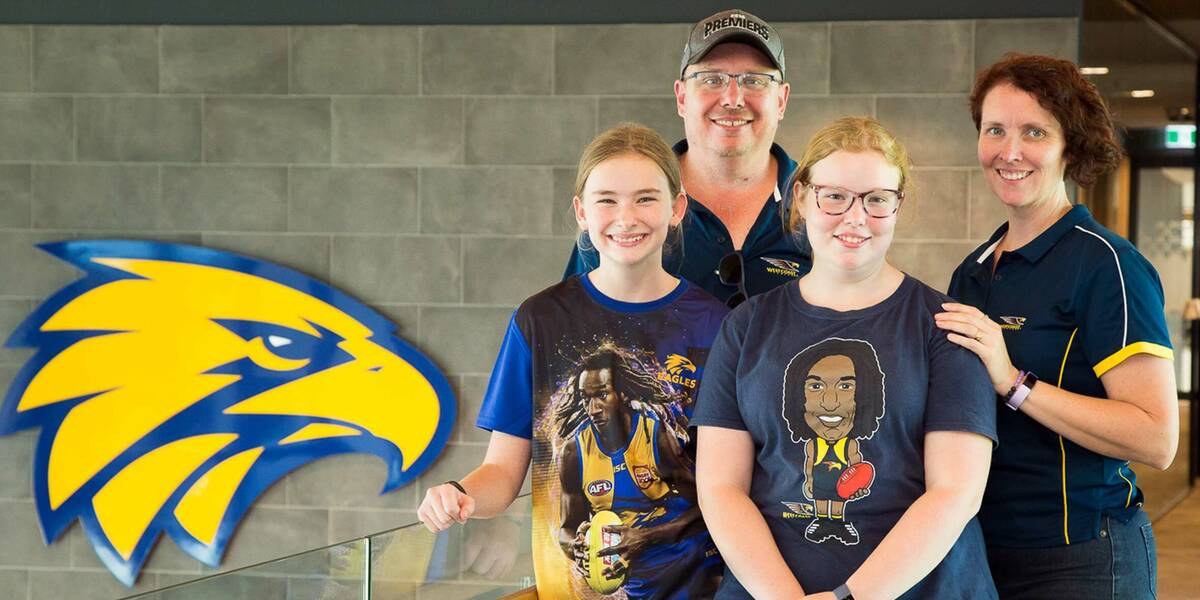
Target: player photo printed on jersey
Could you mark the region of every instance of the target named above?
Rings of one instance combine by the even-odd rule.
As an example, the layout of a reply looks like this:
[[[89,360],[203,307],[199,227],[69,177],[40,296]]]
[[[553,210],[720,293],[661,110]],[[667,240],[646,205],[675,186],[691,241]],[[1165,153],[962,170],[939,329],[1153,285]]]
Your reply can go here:
[[[684,449],[690,440],[687,427],[695,386],[691,378],[703,357],[666,356],[661,360],[652,352],[623,348],[609,342],[591,348],[562,370],[559,386],[535,412],[534,496],[551,498],[548,509],[535,516],[535,529],[542,527],[555,538],[558,557],[550,550],[537,553],[539,595],[547,592],[581,598],[645,598],[712,597],[719,569],[696,570],[702,563],[716,564],[716,550],[704,528],[696,501],[694,461]]]

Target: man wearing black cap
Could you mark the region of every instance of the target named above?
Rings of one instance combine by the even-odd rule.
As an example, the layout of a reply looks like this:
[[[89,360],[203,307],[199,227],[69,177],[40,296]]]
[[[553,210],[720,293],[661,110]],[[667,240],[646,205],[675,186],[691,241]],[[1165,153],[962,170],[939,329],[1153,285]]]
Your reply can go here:
[[[690,199],[681,245],[669,245],[663,261],[667,270],[704,288],[732,306],[806,273],[811,265],[806,243],[793,239],[783,231],[780,215],[787,179],[796,164],[773,140],[786,109],[790,87],[783,79],[785,70],[784,51],[778,32],[763,20],[742,10],[726,10],[699,21],[692,29],[683,52],[679,78],[674,85],[678,113],[684,120],[686,138],[674,147],[681,163],[683,183]],[[586,239],[581,239],[571,257],[566,277],[597,267],[598,257]]]

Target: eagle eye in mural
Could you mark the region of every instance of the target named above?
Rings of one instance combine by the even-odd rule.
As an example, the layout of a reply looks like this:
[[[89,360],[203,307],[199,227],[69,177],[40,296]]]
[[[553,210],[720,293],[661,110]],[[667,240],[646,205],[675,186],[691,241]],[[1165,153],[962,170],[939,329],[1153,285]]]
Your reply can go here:
[[[49,544],[79,519],[101,561],[125,584],[132,585],[160,533],[166,532],[188,555],[216,567],[239,521],[261,493],[289,471],[321,457],[339,453],[371,453],[389,467],[382,493],[406,484],[429,466],[444,447],[455,419],[455,402],[447,380],[428,358],[394,335],[395,326],[376,312],[342,292],[300,273],[247,257],[193,246],[137,241],[62,241],[40,246],[43,250],[84,270],[85,276],[53,294],[12,333],[6,346],[36,348],[9,389],[0,408],[0,434],[40,428],[34,459],[34,493],[42,534]]]

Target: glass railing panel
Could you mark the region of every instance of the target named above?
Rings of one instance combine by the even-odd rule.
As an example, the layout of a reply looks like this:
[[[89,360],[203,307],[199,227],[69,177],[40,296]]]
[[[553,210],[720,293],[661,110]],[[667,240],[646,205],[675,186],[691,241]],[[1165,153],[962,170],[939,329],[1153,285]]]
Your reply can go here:
[[[361,539],[314,550],[268,562],[181,583],[129,598],[141,600],[318,600],[328,597],[326,590],[355,591],[354,595],[341,595],[336,597],[362,599],[366,597],[368,567],[362,557],[367,556],[369,539]],[[160,582],[166,576],[160,575]]]
[[[530,499],[528,495],[518,498],[505,514],[493,519],[477,519],[435,535],[422,526],[406,528],[371,537],[370,585],[373,598],[460,600],[487,600],[500,598],[533,585],[533,570],[531,552]]]
[[[351,600],[388,599],[487,600],[498,599],[533,585],[529,495],[519,497],[505,514],[493,519],[475,520],[434,535],[418,522],[376,535],[158,589],[127,598],[141,600]],[[160,582],[172,576],[159,575]]]

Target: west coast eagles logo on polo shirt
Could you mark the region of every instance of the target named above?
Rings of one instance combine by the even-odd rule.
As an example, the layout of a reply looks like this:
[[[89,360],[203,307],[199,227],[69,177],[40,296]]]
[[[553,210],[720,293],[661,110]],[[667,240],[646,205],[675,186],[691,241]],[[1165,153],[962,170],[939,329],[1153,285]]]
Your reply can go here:
[[[766,272],[790,278],[799,277],[799,273],[800,263],[784,259],[765,257],[761,257],[761,260],[767,262],[770,266],[766,268]]]
[[[1001,316],[999,318],[1001,322],[1001,328],[1005,330],[1021,330],[1027,319],[1026,317],[1012,316]]]

